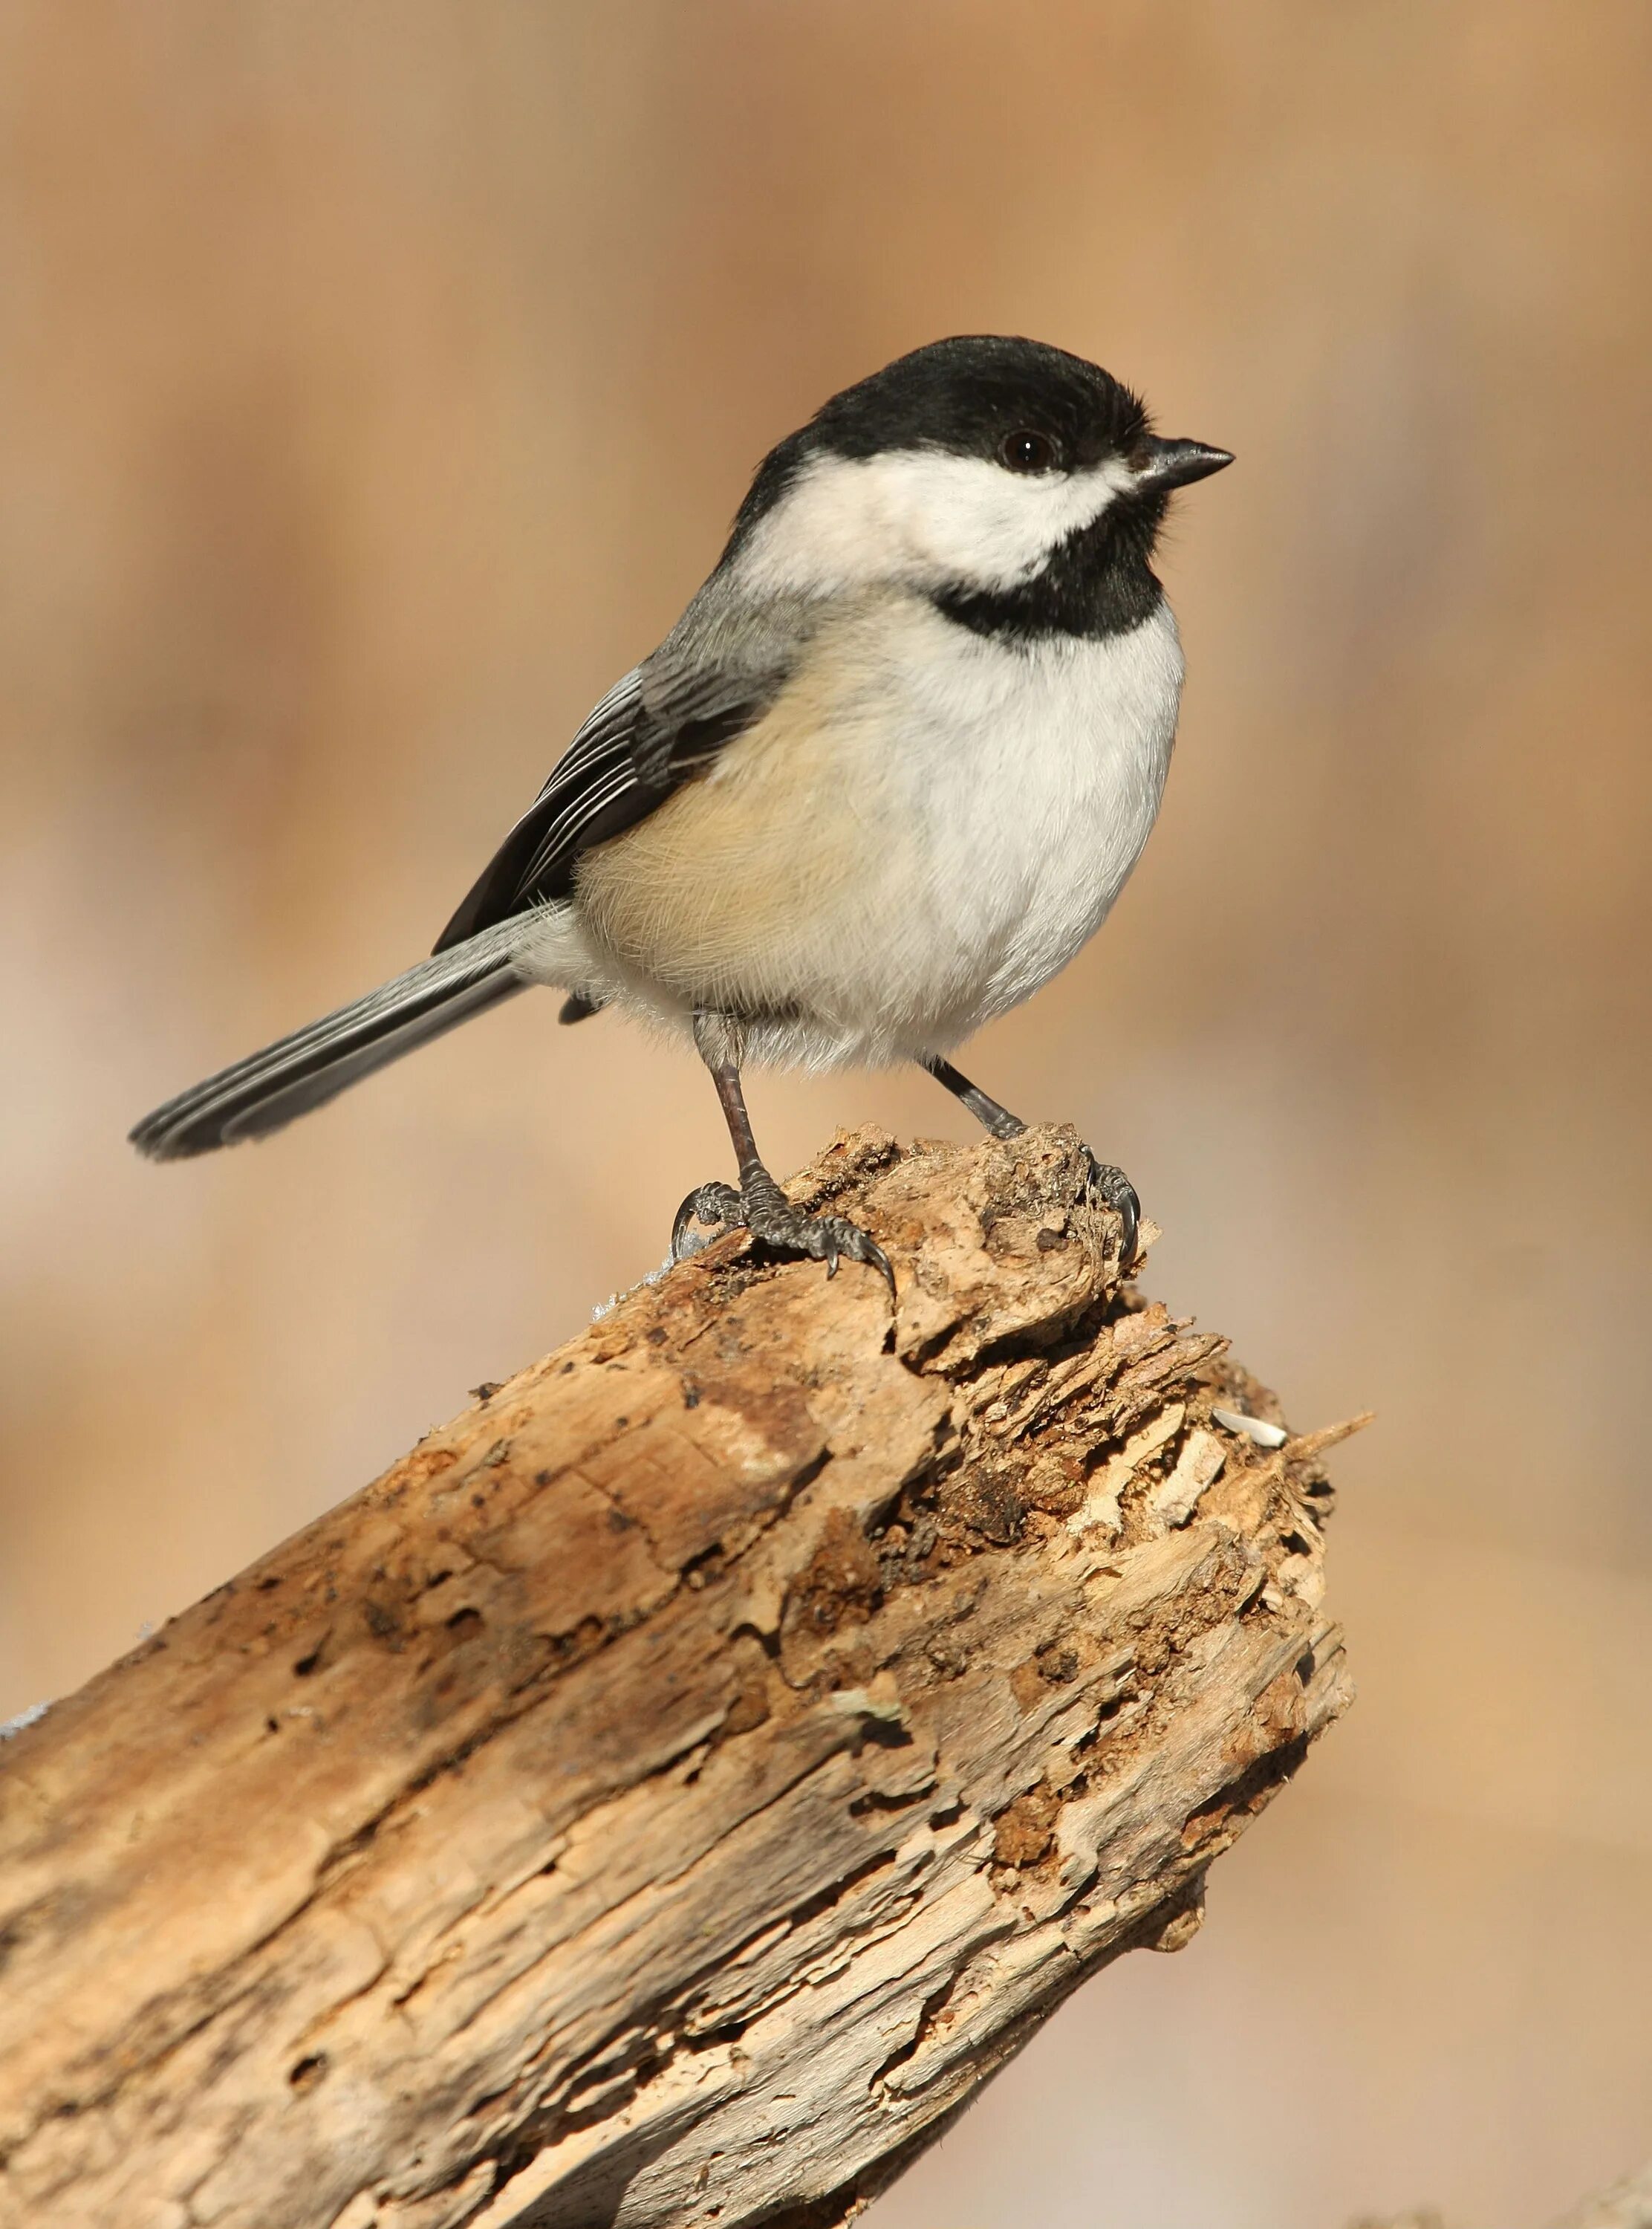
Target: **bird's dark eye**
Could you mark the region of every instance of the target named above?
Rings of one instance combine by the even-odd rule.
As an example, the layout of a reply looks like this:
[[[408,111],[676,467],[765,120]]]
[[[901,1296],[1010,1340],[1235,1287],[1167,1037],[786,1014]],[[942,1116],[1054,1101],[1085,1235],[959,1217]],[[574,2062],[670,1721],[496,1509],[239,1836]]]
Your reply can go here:
[[[1004,438],[999,447],[999,459],[1009,470],[1019,472],[1040,472],[1052,468],[1058,462],[1056,445],[1048,436],[1034,430],[1024,428],[1015,430]]]

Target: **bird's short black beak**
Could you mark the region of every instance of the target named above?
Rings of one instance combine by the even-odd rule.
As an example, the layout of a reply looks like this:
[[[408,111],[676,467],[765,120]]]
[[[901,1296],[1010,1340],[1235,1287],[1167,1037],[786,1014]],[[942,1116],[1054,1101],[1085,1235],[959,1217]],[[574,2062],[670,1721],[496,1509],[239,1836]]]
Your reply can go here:
[[[1144,444],[1147,462],[1138,469],[1137,489],[1156,492],[1165,491],[1189,485],[1219,472],[1235,460],[1232,453],[1191,440],[1149,437]]]

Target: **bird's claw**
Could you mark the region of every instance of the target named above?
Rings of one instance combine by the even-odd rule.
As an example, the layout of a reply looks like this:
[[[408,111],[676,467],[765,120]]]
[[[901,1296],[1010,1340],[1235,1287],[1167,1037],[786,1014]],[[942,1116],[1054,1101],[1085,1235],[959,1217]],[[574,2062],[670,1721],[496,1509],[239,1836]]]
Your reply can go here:
[[[767,1214],[749,1222],[753,1235],[777,1249],[797,1252],[825,1262],[829,1278],[835,1276],[843,1257],[872,1267],[884,1278],[893,1294],[895,1288],[893,1269],[885,1254],[867,1232],[848,1220],[836,1216],[811,1217],[798,1210],[790,1208],[782,1215]]]
[[[861,1227],[839,1216],[812,1216],[795,1207],[767,1177],[750,1184],[743,1193],[725,1184],[703,1185],[686,1198],[674,1220],[671,1250],[674,1262],[688,1258],[727,1229],[745,1227],[767,1247],[825,1262],[829,1278],[836,1276],[842,1258],[863,1263],[877,1270],[894,1293],[893,1270],[881,1248]],[[692,1226],[697,1222],[712,1227],[707,1237],[697,1237]]]
[[[1086,1146],[1087,1175],[1090,1190],[1120,1217],[1122,1227],[1119,1257],[1119,1276],[1127,1275],[1136,1260],[1141,1218],[1140,1200],[1129,1178],[1117,1166],[1100,1162]]]
[[[709,1183],[695,1188],[684,1198],[673,1221],[669,1253],[672,1262],[680,1262],[703,1250],[724,1230],[742,1226],[746,1217],[740,1192],[724,1183]],[[695,1230],[695,1224],[707,1226],[702,1233]]]

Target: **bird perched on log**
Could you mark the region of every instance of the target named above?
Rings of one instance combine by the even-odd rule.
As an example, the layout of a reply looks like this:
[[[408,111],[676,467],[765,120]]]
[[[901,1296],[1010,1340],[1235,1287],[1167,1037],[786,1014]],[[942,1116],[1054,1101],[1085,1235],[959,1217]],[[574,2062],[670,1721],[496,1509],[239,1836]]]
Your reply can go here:
[[[734,1147],[738,1185],[701,1185],[679,1210],[672,1249],[680,1256],[715,1228],[742,1224],[774,1248],[890,1269],[874,1239],[842,1217],[807,1215],[789,1203],[759,1158],[742,1092],[743,1066],[919,1063],[1000,1136],[1022,1127],[946,1057],[973,1031],[1028,998],[1075,955],[1105,919],[1154,825],[1172,749],[1183,666],[1176,626],[1150,562],[1171,492],[1231,463],[1226,450],[1155,434],[1142,401],[1096,364],[1023,338],[962,336],[921,347],[837,395],[763,459],[716,566],[668,636],[599,703],[420,965],[168,1102],[131,1134],[153,1158],[182,1158],[273,1131],[416,1046],[535,984],[561,988],[564,1021],[618,1007],[691,1038],[712,1074]],[[1097,1183],[1125,1218],[1124,1262],[1132,1258],[1138,1203],[1123,1172],[1098,1164]]]

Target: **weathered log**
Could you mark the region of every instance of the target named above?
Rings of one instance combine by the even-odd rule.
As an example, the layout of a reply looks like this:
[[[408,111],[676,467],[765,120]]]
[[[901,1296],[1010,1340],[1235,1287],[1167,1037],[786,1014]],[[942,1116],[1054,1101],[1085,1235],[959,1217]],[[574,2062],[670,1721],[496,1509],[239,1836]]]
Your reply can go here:
[[[871,1271],[762,1261],[737,1237],[629,1295],[572,1345],[495,1389],[362,1493],[188,1612],[0,1751],[0,2219],[63,2229],[528,2229],[842,2221],[898,2170],[1082,1979],[1128,1947],[1175,1948],[1198,1924],[1205,1872],[1346,1699],[1340,1639],[1319,1613],[1325,1434],[1278,1439],[1276,1404],[1206,1336],[1117,1283],[1117,1220],[1095,1200],[1070,1131],[962,1149],[861,1134],[838,1142],[792,1190],[865,1220],[897,1265],[899,1305]]]

